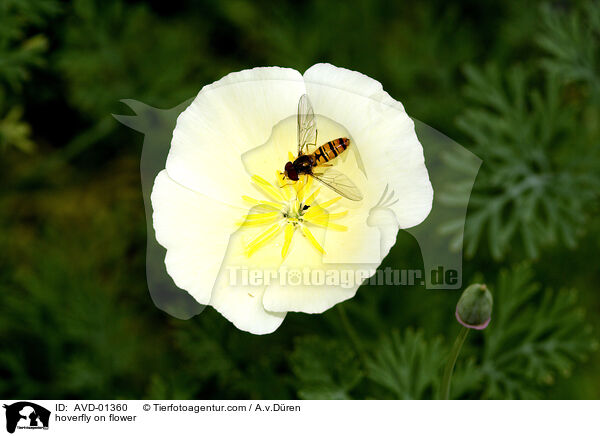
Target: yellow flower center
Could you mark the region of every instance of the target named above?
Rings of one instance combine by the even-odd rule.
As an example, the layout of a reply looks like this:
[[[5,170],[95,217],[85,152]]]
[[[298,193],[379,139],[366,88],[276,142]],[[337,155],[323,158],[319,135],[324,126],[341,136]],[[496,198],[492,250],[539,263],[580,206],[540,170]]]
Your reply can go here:
[[[245,196],[241,197],[246,201],[255,206],[237,225],[244,227],[268,227],[250,240],[244,248],[248,257],[284,231],[284,242],[281,254],[284,259],[287,255],[295,232],[298,228],[315,249],[324,254],[324,249],[310,230],[311,226],[323,227],[335,231],[346,231],[348,227],[332,222],[345,216],[348,212],[347,210],[330,214],[326,209],[339,201],[342,197],[336,197],[322,203],[316,201],[321,189],[312,190],[313,177],[303,176],[295,183],[284,179],[281,173],[277,172],[279,186],[275,186],[256,174],[251,179],[257,187],[268,196],[270,200],[260,200]]]

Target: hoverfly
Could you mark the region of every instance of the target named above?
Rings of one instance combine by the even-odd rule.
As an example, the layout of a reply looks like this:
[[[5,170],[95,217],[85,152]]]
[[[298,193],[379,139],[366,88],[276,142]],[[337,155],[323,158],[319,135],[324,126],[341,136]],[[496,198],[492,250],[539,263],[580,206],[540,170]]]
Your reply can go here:
[[[336,158],[348,148],[350,144],[349,138],[338,138],[321,145],[312,153],[308,153],[308,145],[316,146],[317,136],[316,122],[314,112],[308,96],[304,94],[300,98],[298,105],[297,126],[298,155],[294,161],[285,163],[284,176],[293,181],[298,181],[301,175],[311,176],[340,195],[354,201],[359,201],[363,198],[361,192],[349,178],[337,170],[330,168],[332,166],[329,162]]]

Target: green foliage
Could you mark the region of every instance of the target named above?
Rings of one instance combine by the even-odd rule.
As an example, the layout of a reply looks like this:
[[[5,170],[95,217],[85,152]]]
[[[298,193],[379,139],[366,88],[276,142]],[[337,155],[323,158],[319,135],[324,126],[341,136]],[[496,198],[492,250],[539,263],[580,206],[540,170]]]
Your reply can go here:
[[[131,304],[115,291],[126,282],[129,266],[127,262],[107,266],[107,260],[117,257],[126,258],[127,240],[118,238],[120,227],[109,219],[107,213],[95,211],[94,216],[86,216],[86,226],[90,232],[58,232],[52,228],[41,229],[34,238],[29,235],[21,244],[10,244],[5,240],[0,241],[2,252],[12,251],[14,256],[0,268],[0,304],[3,310],[0,320],[0,335],[3,339],[3,346],[0,350],[0,390],[3,396],[46,397],[119,397],[128,395],[123,386],[124,381],[139,388],[140,374],[138,370],[153,352],[135,338],[150,325],[138,324],[131,317]],[[64,217],[73,214],[72,205],[64,205],[58,215]],[[15,210],[15,203],[5,198],[1,207]],[[79,199],[80,212],[88,206],[93,210],[99,203],[85,204]],[[125,218],[130,210],[119,208],[117,212]],[[100,270],[105,270],[100,278],[96,273]],[[113,241],[106,245],[106,237]],[[29,250],[36,254],[33,259]]]
[[[543,28],[537,38],[538,45],[548,54],[542,61],[543,66],[549,71],[569,82],[584,82],[597,100],[600,98],[600,66],[599,62],[600,52],[600,3],[596,1],[588,1],[582,11],[576,10],[566,15],[548,5],[544,5],[541,12]]]
[[[50,17],[58,13],[58,2],[54,0],[4,0],[0,6],[0,81],[12,88],[18,88],[30,77],[29,70],[32,66],[39,66],[43,64],[42,54],[46,51],[48,43],[46,37],[41,34],[28,34],[33,26],[41,26]]]
[[[590,325],[586,322],[582,307],[577,304],[577,296],[574,290],[553,291],[549,289],[543,289],[539,284],[532,281],[532,272],[529,267],[523,265],[501,272],[497,284],[493,289],[495,298],[495,310],[490,327],[486,330],[481,364],[479,368],[483,382],[483,398],[541,398],[540,389],[553,383],[557,376],[570,376],[575,362],[582,360],[599,347]]]
[[[466,252],[472,257],[486,236],[488,248],[494,258],[501,259],[517,243],[521,243],[528,258],[538,258],[541,249],[560,243],[574,249],[593,210],[590,206],[597,202],[600,185],[600,155],[597,146],[600,140],[600,131],[596,122],[600,110],[597,92],[600,86],[597,63],[600,34],[600,21],[597,3],[590,2],[582,12],[574,10],[567,14],[546,6],[540,9],[543,25],[536,41],[548,54],[541,62],[545,69],[538,71],[536,61],[508,68],[493,63],[482,69],[468,65],[464,70],[468,82],[463,94],[473,103],[458,119],[458,126],[472,141],[471,150],[484,160],[470,200],[470,212],[465,230]],[[464,186],[453,186],[441,195],[447,203],[451,203]],[[447,223],[444,232],[463,231],[459,223]],[[460,170],[461,162],[447,162]]]
[[[117,110],[120,99],[134,98],[155,106],[174,106],[195,95],[199,90],[199,69],[205,66],[203,28],[201,24],[193,26],[184,20],[173,24],[167,19],[161,19],[153,14],[143,5],[127,5],[120,1],[75,0],[68,16],[63,36],[65,47],[58,55],[57,64],[68,86],[68,96],[74,107],[92,119],[99,119]],[[186,56],[191,52],[196,52],[197,56]]]
[[[591,327],[586,320],[573,290],[556,292],[542,287],[533,281],[533,271],[527,264],[500,273],[497,283],[491,287],[495,301],[492,322],[484,332],[473,331],[470,336],[470,344],[460,357],[452,382],[452,398],[524,399],[543,398],[542,393],[560,377],[569,377],[575,364],[587,358],[598,346]],[[298,383],[299,397],[308,399],[349,398],[353,389],[369,398],[396,399],[437,399],[441,375],[454,337],[426,339],[424,332],[407,328],[403,335],[397,330],[383,336],[368,349],[364,370],[368,381],[361,381],[361,369],[354,354],[343,342],[312,337],[298,339],[291,360]],[[454,320],[452,325],[459,327]]]
[[[575,10],[566,15],[548,7],[542,8],[543,27],[536,40],[548,54],[540,63],[545,67],[540,72],[535,61],[507,68],[492,63],[483,69],[468,65],[465,69],[467,84],[463,94],[473,103],[458,119],[458,127],[472,140],[471,150],[484,160],[470,200],[470,210],[464,234],[467,254],[473,257],[484,237],[491,255],[496,259],[501,259],[520,242],[528,258],[538,258],[541,249],[561,243],[572,249],[584,233],[600,188],[600,153],[597,146],[600,141],[600,130],[597,123],[600,108],[596,93],[600,83],[596,65],[600,33],[598,9],[590,6],[586,9],[588,15],[583,26],[581,14]],[[453,186],[440,196],[451,205],[459,192],[470,187]],[[447,223],[443,231],[450,232],[463,231],[457,223]],[[460,171],[462,162],[447,162]]]
[[[6,113],[4,118],[0,120],[0,150],[6,149],[9,146],[14,146],[23,151],[28,152],[32,152],[34,148],[34,142],[30,139],[31,128],[27,123],[22,120],[23,111],[21,107],[17,106],[14,107]]]
[[[368,377],[374,382],[386,388],[393,394],[395,399],[429,399],[434,398],[439,386],[440,370],[444,363],[444,359],[447,352],[442,345],[442,341],[439,337],[429,342],[425,339],[422,331],[415,331],[408,329],[402,337],[398,330],[393,330],[390,336],[383,339],[376,349],[372,358],[367,361]]]
[[[0,151],[12,146],[26,152],[32,152],[34,144],[30,137],[31,129],[27,122],[22,120],[23,110],[18,99],[25,83],[30,79],[30,70],[35,67],[41,67],[44,63],[43,55],[48,46],[48,39],[42,34],[31,31],[43,25],[48,18],[56,14],[59,9],[57,0],[4,0],[0,6]]]
[[[563,100],[564,90],[553,76],[546,77],[542,90],[534,84],[540,80],[520,67],[512,68],[504,77],[497,67],[490,66],[483,71],[472,67],[465,69],[469,84],[465,92],[478,106],[468,109],[458,120],[459,127],[474,140],[473,151],[484,160],[470,200],[470,212],[465,230],[466,250],[473,257],[482,237],[486,233],[490,252],[496,258],[502,258],[516,241],[520,241],[529,257],[537,257],[541,248],[560,241],[574,248],[579,233],[590,213],[590,202],[596,198],[600,180],[594,171],[600,164],[598,152],[588,146],[592,139],[581,124],[581,115],[578,107]]]
[[[303,399],[351,399],[350,392],[363,377],[355,354],[347,345],[338,341],[321,339],[317,337],[303,337],[296,340],[295,348],[290,360],[293,371],[298,380],[299,387],[298,392],[299,397]]]

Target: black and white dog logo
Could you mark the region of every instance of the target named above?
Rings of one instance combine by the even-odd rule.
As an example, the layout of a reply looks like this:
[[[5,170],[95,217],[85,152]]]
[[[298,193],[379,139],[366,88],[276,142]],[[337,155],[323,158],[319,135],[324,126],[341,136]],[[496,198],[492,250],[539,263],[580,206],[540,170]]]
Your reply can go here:
[[[8,405],[3,406],[6,410],[6,428],[9,433],[14,433],[15,429],[48,429],[50,415],[50,411],[41,406],[30,402],[23,401]]]

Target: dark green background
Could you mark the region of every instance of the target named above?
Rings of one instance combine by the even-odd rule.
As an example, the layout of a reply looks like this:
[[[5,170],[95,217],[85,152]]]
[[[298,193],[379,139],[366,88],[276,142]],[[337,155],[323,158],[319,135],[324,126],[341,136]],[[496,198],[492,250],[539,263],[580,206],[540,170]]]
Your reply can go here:
[[[225,1],[1,0],[0,13],[0,398],[433,398],[438,387],[441,365],[459,329],[453,312],[460,293],[428,291],[420,287],[362,288],[355,299],[342,304],[361,341],[358,349],[346,333],[341,315],[335,308],[321,315],[289,314],[281,328],[269,336],[256,336],[237,330],[211,308],[190,321],[175,320],[154,307],[147,290],[145,274],[145,218],[139,176],[142,135],[119,124],[110,113],[131,114],[118,100],[129,97],[159,108],[172,108],[229,72],[257,66],[279,65],[303,71],[317,62],[328,62],[373,76],[414,117],[455,139],[485,160],[469,211],[464,282],[485,281],[495,294],[497,314],[486,333],[472,332],[457,367],[455,398],[600,398],[600,357],[595,347],[600,307],[598,199],[600,80],[598,70],[600,19],[597,2],[476,1]],[[418,245],[403,231],[384,266],[421,264]],[[514,189],[523,180],[540,182],[523,193]],[[508,198],[501,208],[494,206],[497,198]]]

